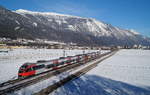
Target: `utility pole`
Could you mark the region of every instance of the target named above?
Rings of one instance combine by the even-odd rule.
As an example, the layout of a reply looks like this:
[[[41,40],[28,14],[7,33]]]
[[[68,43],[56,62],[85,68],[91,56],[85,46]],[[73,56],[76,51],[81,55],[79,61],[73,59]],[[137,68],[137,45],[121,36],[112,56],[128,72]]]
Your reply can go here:
[[[99,49],[99,53],[101,54],[101,49]]]
[[[85,54],[85,50],[83,50],[83,54]]]
[[[65,57],[66,53],[65,55],[66,52],[64,48],[63,53],[63,57]]]

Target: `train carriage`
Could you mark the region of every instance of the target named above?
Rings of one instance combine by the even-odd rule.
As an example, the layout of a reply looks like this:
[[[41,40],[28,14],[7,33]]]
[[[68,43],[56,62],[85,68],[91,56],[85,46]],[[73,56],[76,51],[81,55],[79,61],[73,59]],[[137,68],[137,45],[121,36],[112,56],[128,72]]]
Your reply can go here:
[[[43,72],[45,72],[49,70],[52,70],[52,67],[54,67],[53,63],[50,61],[49,62],[45,62],[31,63],[26,63],[21,66],[18,73],[18,77],[26,77],[34,75],[39,74]]]
[[[19,79],[21,77],[24,77],[22,78],[35,75],[51,70],[54,70],[59,69],[59,68],[64,66],[67,65],[75,64],[80,63],[78,64],[82,63],[86,63],[97,58],[99,56],[98,52],[96,53],[97,52],[92,52],[94,53],[82,54],[74,56],[60,57],[59,59],[49,60],[48,61],[44,60],[40,60],[35,63],[26,63],[21,66],[19,70],[18,75]]]

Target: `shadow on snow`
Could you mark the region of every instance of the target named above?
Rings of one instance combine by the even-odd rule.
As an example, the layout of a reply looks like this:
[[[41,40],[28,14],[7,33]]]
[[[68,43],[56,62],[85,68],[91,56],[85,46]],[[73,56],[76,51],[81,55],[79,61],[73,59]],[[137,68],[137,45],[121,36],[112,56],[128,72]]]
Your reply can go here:
[[[138,87],[125,83],[118,81],[113,80],[106,78],[93,75],[85,75],[81,77],[73,80],[70,82],[66,84],[53,93],[55,95],[150,95],[150,89],[146,89]],[[150,88],[149,86],[148,88]]]

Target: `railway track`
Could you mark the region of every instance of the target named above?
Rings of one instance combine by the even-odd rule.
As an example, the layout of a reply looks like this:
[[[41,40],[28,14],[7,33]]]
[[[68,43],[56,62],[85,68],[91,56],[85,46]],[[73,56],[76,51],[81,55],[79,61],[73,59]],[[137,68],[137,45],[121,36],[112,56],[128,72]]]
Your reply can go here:
[[[84,65],[79,63],[77,64],[73,64],[66,66],[54,71],[48,71],[41,74],[37,75],[33,77],[22,79],[18,79],[6,82],[0,85],[0,95],[5,95],[5,94],[13,92],[25,87],[26,87],[39,82],[43,80],[47,79],[53,76],[55,76],[61,73],[69,70],[73,68],[75,68],[73,69],[80,67],[78,66]],[[109,53],[102,54],[97,58],[101,58],[101,57],[109,54],[112,52],[107,52]]]

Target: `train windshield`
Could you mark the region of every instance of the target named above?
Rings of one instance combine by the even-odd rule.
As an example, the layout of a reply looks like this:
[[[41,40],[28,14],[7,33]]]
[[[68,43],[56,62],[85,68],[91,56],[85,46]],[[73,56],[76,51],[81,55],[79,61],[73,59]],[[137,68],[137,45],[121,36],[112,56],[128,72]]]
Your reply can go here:
[[[29,65],[24,64],[26,65],[21,66],[19,70],[19,73],[23,73],[24,71],[28,66]]]
[[[23,73],[24,70],[19,70],[19,73]]]
[[[24,65],[20,68],[22,69],[26,69],[28,66],[29,65]]]
[[[29,68],[25,71],[28,72],[32,71],[32,68]]]

